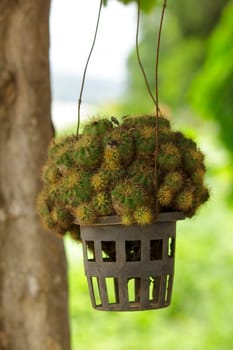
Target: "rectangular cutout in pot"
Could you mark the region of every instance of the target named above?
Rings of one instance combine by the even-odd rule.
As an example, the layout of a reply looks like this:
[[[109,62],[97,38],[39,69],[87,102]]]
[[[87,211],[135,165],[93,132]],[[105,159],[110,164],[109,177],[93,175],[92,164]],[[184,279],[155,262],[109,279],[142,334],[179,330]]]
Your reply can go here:
[[[153,302],[154,303],[158,303],[159,299],[160,285],[161,277],[157,276],[155,277],[151,277],[149,278],[150,282],[149,289],[149,301]]]
[[[95,252],[94,247],[95,249],[94,245],[94,241],[85,241],[86,250],[87,254],[87,257],[88,261],[95,261]]]
[[[91,277],[91,283],[93,294],[94,299],[96,306],[101,306],[102,304],[101,300],[99,284],[98,277]]]
[[[140,287],[141,283],[140,278],[131,278],[129,279],[128,280],[128,301],[132,303],[135,302],[140,302]]]
[[[174,257],[175,247],[175,239],[171,237],[169,237],[168,242],[168,257]]]
[[[150,259],[153,260],[161,260],[163,257],[163,240],[161,239],[157,240],[151,240],[150,243]]]
[[[167,302],[169,297],[169,288],[170,276],[171,275],[167,274],[166,279],[166,283],[165,298],[165,302]]]
[[[140,261],[141,259],[141,241],[139,240],[135,241],[125,241],[125,247],[126,257],[126,261],[130,262],[131,261]]]
[[[115,262],[116,260],[116,245],[115,241],[101,241],[102,258],[104,262]]]
[[[118,284],[118,280],[117,279],[112,277],[107,277],[109,278],[105,278],[106,288],[107,289],[108,301],[109,304],[115,304],[119,302]]]

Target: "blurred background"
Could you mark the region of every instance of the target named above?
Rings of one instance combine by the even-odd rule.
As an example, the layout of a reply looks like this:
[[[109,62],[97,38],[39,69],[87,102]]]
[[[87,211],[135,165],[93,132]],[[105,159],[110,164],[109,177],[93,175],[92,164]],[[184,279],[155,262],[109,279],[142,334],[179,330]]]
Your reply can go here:
[[[207,175],[206,180],[211,192],[211,199],[198,213],[196,217],[178,223],[178,235],[176,253],[176,270],[172,304],[169,308],[163,310],[126,313],[96,312],[91,306],[82,264],[82,254],[80,246],[67,239],[66,248],[69,267],[70,311],[73,350],[127,350],[140,350],[146,346],[147,350],[163,349],[184,350],[229,350],[233,348],[233,291],[232,287],[233,275],[232,213],[233,199],[233,0],[175,0],[168,2],[162,36],[159,72],[159,94],[161,103],[165,108],[174,128],[195,139],[206,156]],[[109,0],[107,7],[103,9],[97,41],[87,74],[82,107],[82,121],[93,115],[113,115],[117,117],[129,114],[153,113],[154,107],[150,99],[137,63],[135,51],[136,7],[134,2],[126,6],[115,0]],[[57,134],[71,133],[75,130],[77,118],[77,105],[82,73],[93,38],[99,2],[91,0],[71,0],[66,4],[61,0],[57,0],[52,3],[51,20],[51,49],[50,54],[53,98],[52,113]],[[158,1],[156,7],[149,13],[141,15],[140,52],[151,86],[154,90],[155,64],[155,51],[162,1]]]

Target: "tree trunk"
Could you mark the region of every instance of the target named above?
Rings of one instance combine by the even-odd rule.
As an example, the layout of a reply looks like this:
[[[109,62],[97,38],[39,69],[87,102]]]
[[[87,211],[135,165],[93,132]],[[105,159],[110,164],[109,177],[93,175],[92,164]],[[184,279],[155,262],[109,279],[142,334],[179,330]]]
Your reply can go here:
[[[48,24],[49,18],[50,0],[0,0],[0,350],[70,350],[69,327],[67,304],[67,268],[63,244],[61,240],[51,233],[45,232],[36,213],[35,204],[37,195],[40,188],[40,169],[46,158],[46,150],[52,135],[52,128],[50,116],[50,87],[48,54],[49,46],[49,33]]]

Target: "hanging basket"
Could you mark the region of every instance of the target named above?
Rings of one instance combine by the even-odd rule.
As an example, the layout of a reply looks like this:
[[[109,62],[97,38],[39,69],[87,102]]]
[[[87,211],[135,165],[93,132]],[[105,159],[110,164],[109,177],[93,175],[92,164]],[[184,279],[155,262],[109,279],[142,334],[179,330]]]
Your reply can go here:
[[[93,307],[97,310],[110,311],[137,311],[163,308],[169,306],[171,300],[174,272],[176,229],[176,221],[184,219],[184,215],[179,212],[161,213],[156,222],[150,225],[140,226],[136,224],[127,227],[121,224],[119,217],[113,216],[102,218],[94,225],[86,226],[81,226],[81,235],[83,246],[83,251],[85,271],[88,283],[90,295]]]

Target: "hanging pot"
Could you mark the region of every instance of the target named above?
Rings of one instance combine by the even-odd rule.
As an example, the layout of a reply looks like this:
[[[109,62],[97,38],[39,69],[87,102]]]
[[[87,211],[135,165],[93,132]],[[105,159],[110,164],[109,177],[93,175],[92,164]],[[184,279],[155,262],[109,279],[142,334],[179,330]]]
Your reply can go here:
[[[171,300],[174,272],[176,229],[176,221],[184,219],[184,215],[179,212],[171,212],[167,213],[161,213],[155,223],[149,225],[141,226],[134,224],[128,227],[121,224],[119,217],[115,216],[100,218],[98,222],[94,225],[86,226],[81,226],[81,238],[82,238],[85,273],[87,278],[90,295],[93,307],[97,310],[112,311],[135,311],[157,309],[166,307],[170,304]]]

